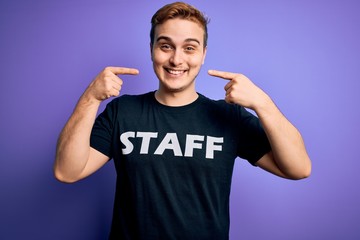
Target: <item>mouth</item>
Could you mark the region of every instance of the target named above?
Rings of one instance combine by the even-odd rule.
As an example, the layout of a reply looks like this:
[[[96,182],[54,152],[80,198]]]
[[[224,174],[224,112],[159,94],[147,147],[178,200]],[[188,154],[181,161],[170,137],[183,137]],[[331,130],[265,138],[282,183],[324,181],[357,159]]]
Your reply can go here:
[[[186,72],[188,70],[183,69],[179,69],[165,68],[166,72],[167,72],[173,76],[180,76]]]

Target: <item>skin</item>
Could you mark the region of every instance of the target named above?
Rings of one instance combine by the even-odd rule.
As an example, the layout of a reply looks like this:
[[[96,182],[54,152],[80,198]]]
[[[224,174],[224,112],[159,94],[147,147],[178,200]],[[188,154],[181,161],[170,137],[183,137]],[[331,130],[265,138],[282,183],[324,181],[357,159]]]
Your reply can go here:
[[[225,80],[225,101],[231,104],[237,104],[254,110],[260,119],[272,147],[272,151],[264,155],[257,163],[261,168],[283,178],[294,179],[301,179],[309,176],[311,171],[311,162],[308,156],[301,136],[297,129],[289,122],[276,106],[269,96],[244,75],[237,73],[209,70],[209,75]],[[181,19],[171,19],[156,27],[154,43],[150,48],[154,71],[159,80],[159,87],[155,94],[156,99],[162,104],[170,106],[182,106],[195,101],[198,97],[195,88],[195,80],[205,59],[207,49],[203,42],[204,31],[198,23]],[[80,98],[73,113],[64,128],[59,137],[54,168],[55,177],[61,181],[69,183],[85,178],[100,168],[109,160],[107,156],[90,147],[90,136],[99,106],[102,101],[111,97],[119,96],[123,82],[121,78],[123,74],[135,75],[140,72],[136,69],[117,67],[107,67],[95,78]]]
[[[100,105],[102,101],[111,97],[119,96],[123,82],[119,76],[126,74],[135,75],[139,73],[137,69],[117,67],[107,67],[93,80],[80,98],[73,112],[61,133],[58,140],[54,170],[55,177],[60,181],[68,183],[75,182],[88,176],[103,166],[109,159],[106,155],[90,147],[90,134]]]
[[[155,29],[154,43],[151,47],[151,58],[153,62],[153,68],[159,80],[159,88],[155,95],[158,101],[166,105],[173,106],[179,106],[188,104],[194,101],[198,96],[195,89],[195,80],[205,59],[207,49],[204,45],[204,31],[200,25],[194,22],[180,19],[171,19],[160,25]]]
[[[258,87],[249,79],[245,76],[241,74],[212,70],[208,70],[209,75],[221,78],[228,81],[224,88],[225,92],[225,101],[232,104],[237,104],[255,111],[266,133],[272,148],[272,151],[264,155],[257,163],[258,166],[267,171],[284,178],[296,180],[305,178],[309,176],[311,172],[311,162],[306,150],[302,137],[298,130],[288,121],[268,95]]]

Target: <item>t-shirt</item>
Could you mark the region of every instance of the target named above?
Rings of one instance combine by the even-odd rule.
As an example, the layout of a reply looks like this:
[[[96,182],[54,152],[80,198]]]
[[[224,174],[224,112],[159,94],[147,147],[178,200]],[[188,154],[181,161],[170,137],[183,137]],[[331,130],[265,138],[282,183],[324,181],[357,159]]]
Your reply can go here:
[[[229,198],[234,161],[238,157],[246,159],[253,165],[266,153],[270,150],[270,145],[258,118],[239,105],[229,104],[222,100],[212,100],[200,94],[196,101],[184,106],[171,107],[160,104],[155,98],[154,91],[141,95],[124,95],[111,101],[103,112],[96,119],[91,136],[91,146],[114,160],[117,175],[116,190],[110,239],[178,239],[215,240],[228,239],[229,233]]]

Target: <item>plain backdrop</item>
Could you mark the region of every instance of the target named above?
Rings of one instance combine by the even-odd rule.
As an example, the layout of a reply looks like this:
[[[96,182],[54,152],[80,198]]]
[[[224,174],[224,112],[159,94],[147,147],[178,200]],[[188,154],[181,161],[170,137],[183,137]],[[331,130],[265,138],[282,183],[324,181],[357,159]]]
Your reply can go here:
[[[360,2],[353,0],[271,0],[207,1],[188,1],[203,11],[210,17],[207,59],[197,79],[197,91],[214,99],[223,99],[226,81],[208,76],[207,69],[215,69],[243,73],[270,95],[282,111],[300,130],[313,163],[313,171],[310,178],[300,181],[284,180],[252,166],[238,158],[234,170],[231,194],[231,220],[230,239],[277,240],[360,239],[359,223],[360,219],[359,157],[360,117],[359,107],[360,73]],[[91,240],[106,239],[110,228],[116,175],[112,161],[87,179],[71,185],[58,182],[53,177],[52,169],[57,138],[81,94],[98,72],[108,65],[139,68],[139,76],[124,76],[123,94],[137,94],[155,90],[158,84],[152,69],[149,47],[150,19],[155,11],[169,1],[121,0],[1,0],[0,7],[0,239],[14,239]]]

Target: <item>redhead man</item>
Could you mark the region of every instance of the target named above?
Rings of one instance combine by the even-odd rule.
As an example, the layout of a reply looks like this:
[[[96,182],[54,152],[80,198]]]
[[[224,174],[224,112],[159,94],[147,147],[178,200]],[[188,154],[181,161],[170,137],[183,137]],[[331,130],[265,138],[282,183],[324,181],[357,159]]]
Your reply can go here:
[[[239,157],[248,161],[252,164],[283,178],[300,179],[310,176],[311,164],[300,133],[282,114],[268,95],[242,74],[212,70],[208,71],[209,75],[225,80],[225,100],[212,100],[195,91],[195,80],[205,60],[207,49],[207,19],[199,10],[185,3],[177,2],[163,7],[156,12],[152,19],[150,50],[154,71],[159,81],[158,90],[139,95],[123,95],[119,97],[122,84],[121,75],[126,74],[136,75],[140,72],[136,69],[120,67],[106,67],[92,82],[82,95],[73,113],[59,137],[54,170],[56,178],[64,182],[75,182],[88,176],[113,158],[117,174],[116,191],[110,239],[229,239],[229,198],[232,173],[235,159]],[[96,117],[98,109],[102,101],[111,97],[118,97],[111,101],[100,115]],[[244,109],[249,108],[256,112],[257,118]]]

